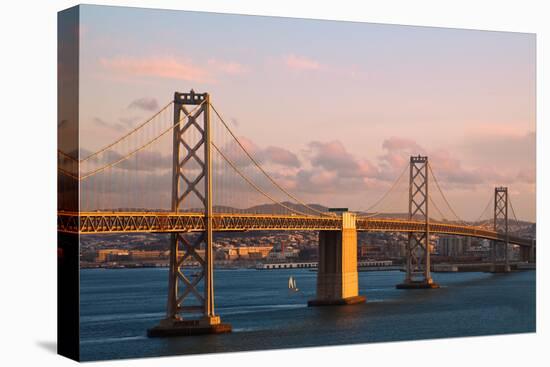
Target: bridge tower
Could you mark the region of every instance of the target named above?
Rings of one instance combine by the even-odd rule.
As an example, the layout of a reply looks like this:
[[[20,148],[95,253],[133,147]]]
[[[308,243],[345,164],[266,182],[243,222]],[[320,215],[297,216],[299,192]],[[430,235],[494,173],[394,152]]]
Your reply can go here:
[[[500,264],[498,257],[498,252],[497,241],[492,241],[492,255],[493,265],[492,272],[510,272],[509,257],[509,250],[508,205],[509,202],[508,197],[508,187],[495,187],[494,196],[494,228],[495,232],[504,234],[504,264]]]
[[[204,212],[204,230],[194,240],[183,233],[171,233],[167,309],[165,319],[157,326],[148,331],[148,336],[164,336],[187,335],[230,332],[232,327],[228,324],[222,324],[219,316],[215,315],[214,300],[213,271],[212,182],[210,103],[208,93],[196,93],[192,90],[188,93],[175,93],[174,98],[173,161],[172,194],[172,213],[180,211],[184,202],[194,196],[198,201]],[[185,275],[182,266],[187,259],[199,264],[201,270],[192,277]],[[199,173],[193,177],[188,173],[193,161],[199,168]],[[199,141],[192,141],[191,136],[196,136],[198,132]],[[200,255],[198,251],[203,246],[204,256]],[[202,281],[202,293],[199,287]]]
[[[420,220],[424,221],[422,230],[418,232],[410,232],[408,236],[408,240],[406,248],[406,276],[404,282],[395,286],[399,289],[413,289],[440,288],[437,284],[433,282],[430,270],[430,240],[429,208],[428,163],[428,156],[410,156],[409,202],[409,220]]]

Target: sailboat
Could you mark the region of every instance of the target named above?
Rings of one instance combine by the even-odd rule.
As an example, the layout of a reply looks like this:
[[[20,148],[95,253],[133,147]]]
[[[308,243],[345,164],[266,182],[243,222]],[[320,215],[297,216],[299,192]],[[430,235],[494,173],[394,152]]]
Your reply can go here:
[[[295,279],[291,276],[290,275],[288,282],[288,287],[289,291],[293,291],[296,292],[300,290],[297,288]]]

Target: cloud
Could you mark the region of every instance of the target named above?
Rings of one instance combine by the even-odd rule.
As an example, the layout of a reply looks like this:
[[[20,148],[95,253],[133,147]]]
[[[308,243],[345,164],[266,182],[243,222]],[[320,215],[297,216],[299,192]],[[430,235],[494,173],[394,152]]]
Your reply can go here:
[[[336,172],[341,177],[350,177],[354,178],[367,177],[374,177],[377,173],[377,169],[369,161],[357,158],[347,151],[344,145],[339,141],[324,142],[314,141],[307,145],[311,150],[310,157],[310,161],[313,167],[317,167]]]
[[[131,158],[123,161],[117,165],[117,168],[127,170],[150,171],[155,171],[172,168],[172,154],[163,155],[160,151],[153,151],[143,150],[134,155],[137,158]],[[109,161],[115,161],[121,158],[120,154],[109,150],[106,160]]]
[[[293,71],[316,72],[322,72],[336,78],[345,78],[355,80],[367,80],[370,75],[361,70],[359,66],[355,65],[328,65],[308,57],[292,53],[281,57],[282,64],[284,67]]]
[[[300,162],[296,154],[293,153],[286,149],[274,146],[269,146],[261,152],[262,160],[284,166],[291,167],[300,167]]]
[[[533,167],[533,169],[526,168],[520,170],[517,176],[517,180],[521,182],[530,183],[535,183],[536,179],[536,171]]]
[[[136,116],[132,117],[119,117],[119,121],[124,124],[129,126],[133,126],[135,122],[139,120],[140,118]]]
[[[157,99],[153,98],[144,97],[142,98],[136,99],[131,102],[128,107],[130,109],[139,109],[147,111],[158,111],[159,109],[159,105]]]
[[[442,149],[431,151],[425,149],[412,139],[396,137],[391,137],[383,141],[382,147],[385,151],[384,155],[379,156],[381,171],[380,179],[389,180],[394,180],[400,172],[409,162],[410,156],[419,155],[424,155],[428,156],[430,164],[433,169],[435,174],[440,182],[457,186],[480,184],[486,182],[488,177],[495,173],[489,173],[489,169],[467,169],[463,167],[461,161],[452,155],[449,151]]]
[[[114,131],[120,132],[125,130],[124,126],[118,123],[109,123],[102,119],[98,117],[94,117],[93,119],[93,123],[97,126],[98,126],[109,129],[116,130]]]
[[[272,164],[288,168],[296,168],[300,166],[300,162],[297,155],[286,149],[275,146],[269,146],[265,148],[262,148],[257,145],[251,140],[245,137],[239,137],[239,140],[247,152],[257,161],[262,164]],[[251,161],[237,144],[235,141],[233,141],[225,146],[219,147],[223,154],[233,163],[240,167],[251,165]]]
[[[171,195],[172,173],[168,171],[162,172],[157,172],[114,170],[108,174],[98,174],[92,179],[87,179],[81,182],[80,187],[80,200],[83,210],[139,208],[156,209],[170,209],[171,205]]]
[[[383,141],[382,148],[392,152],[397,150],[406,152],[412,155],[415,154],[420,154],[424,152],[424,149],[417,143],[413,140],[405,138],[394,137],[390,137],[390,138]]]
[[[104,68],[113,72],[130,76],[147,77],[156,77],[172,79],[177,79],[202,83],[210,83],[214,82],[213,76],[207,69],[195,65],[189,60],[178,59],[172,56],[139,58],[123,56],[118,56],[113,58],[101,58],[100,63]]]
[[[413,140],[405,138],[391,137],[384,140],[382,144],[382,147],[385,152],[384,154],[378,157],[379,173],[378,179],[392,181],[400,174],[402,169],[407,165],[412,155],[425,155],[426,153],[424,149],[417,143]]]
[[[161,152],[157,151],[142,150],[129,158],[118,163],[111,168],[110,169],[114,171],[124,170],[151,171],[158,171],[168,169],[172,167],[172,155],[170,154],[163,155]],[[81,170],[83,175],[95,169],[100,166],[115,162],[121,159],[125,155],[113,150],[107,150],[107,151],[93,157],[81,164]],[[80,148],[80,157],[87,157],[93,153],[85,148]],[[129,153],[130,151],[124,153]]]
[[[328,205],[354,205],[359,209],[364,208],[373,203],[392,186],[402,172],[403,176],[391,197],[389,211],[406,209],[406,198],[408,183],[408,172],[406,168],[412,155],[427,155],[434,173],[444,192],[449,195],[450,201],[459,208],[465,205],[463,201],[466,196],[489,189],[495,185],[508,185],[524,192],[535,186],[535,169],[528,165],[510,167],[487,164],[480,160],[472,160],[456,153],[461,150],[439,149],[434,150],[426,149],[414,139],[392,136],[382,141],[382,154],[369,160],[353,154],[343,142],[337,140],[325,141],[310,141],[305,148],[297,153],[279,146],[260,146],[246,137],[239,138],[243,146],[278,183],[303,200]],[[252,181],[278,199],[288,200],[253,166],[251,161],[234,140],[219,147],[230,160]],[[139,153],[139,172],[155,174],[169,172],[173,165],[169,153],[145,151]],[[227,178],[218,175],[225,173],[235,175],[237,184],[233,189],[243,194],[252,190],[244,180],[240,179],[230,170],[222,170],[218,164],[223,159],[214,153],[215,160],[214,179],[223,184]],[[511,144],[527,144],[528,139],[534,139],[534,133],[521,136],[501,135]],[[135,161],[132,159],[119,163],[115,168],[116,172],[132,171],[136,169]],[[122,156],[118,153],[112,152],[105,155],[104,161],[114,162]],[[189,165],[185,168],[191,177],[198,173],[198,169]],[[108,127],[114,126],[97,117],[95,123]],[[266,199],[258,193],[258,200]],[[470,209],[462,208],[465,212]]]
[[[522,169],[518,172],[497,169],[498,164],[488,165],[478,160],[478,165],[465,167],[460,159],[445,149],[440,149],[429,151],[425,149],[413,140],[404,138],[392,137],[383,142],[382,148],[386,151],[380,158],[381,174],[378,178],[385,179],[391,179],[398,174],[399,167],[404,167],[408,162],[411,155],[427,155],[437,179],[449,188],[472,188],[476,185],[500,182],[509,184],[517,182],[534,183],[534,170]],[[499,147],[500,151],[505,147],[501,144],[507,144],[509,149],[524,149],[530,136],[513,137],[506,135],[499,138],[495,137],[485,142],[494,148],[493,152]],[[492,153],[488,150],[486,154]],[[486,150],[488,148],[480,148]]]
[[[241,64],[236,62],[228,62],[220,60],[213,59],[208,60],[208,65],[215,70],[224,74],[233,75],[239,75],[244,74],[248,72],[248,68]]]
[[[474,137],[496,137],[500,138],[505,137],[518,137],[525,136],[525,128],[520,124],[505,124],[499,123],[477,122],[477,123],[468,125],[464,128],[467,135]]]
[[[301,196],[315,198],[314,194],[331,195],[335,196],[332,200],[336,200],[336,197],[347,196],[360,193],[371,186],[371,180],[376,178],[378,171],[377,167],[367,160],[356,157],[348,151],[342,142],[336,140],[327,142],[313,141],[308,144],[304,154],[303,161],[297,160],[301,164],[293,166],[294,171],[284,172],[271,169],[270,174],[287,189],[292,189]],[[312,200],[321,200],[317,198]]]
[[[285,65],[289,68],[293,70],[302,70],[317,71],[322,69],[324,67],[316,61],[306,57],[302,56],[298,56],[293,54],[290,54],[282,58]]]
[[[211,59],[202,65],[197,65],[190,59],[179,58],[172,56],[146,57],[142,58],[125,56],[118,56],[111,58],[101,58],[99,61],[102,67],[120,76],[120,75],[134,77],[154,77],[183,80],[201,83],[215,83],[218,76],[225,75],[241,75],[248,72],[248,68],[242,64],[232,61],[225,61],[217,59]],[[141,102],[151,102],[149,99]]]
[[[523,165],[527,162],[534,162],[536,154],[536,135],[534,131],[515,131],[510,128],[502,127],[502,129],[495,128],[492,130],[483,128],[467,134],[463,139],[463,143],[460,147],[467,155],[473,159],[486,162],[490,160],[494,164],[498,164],[503,166],[518,165]]]

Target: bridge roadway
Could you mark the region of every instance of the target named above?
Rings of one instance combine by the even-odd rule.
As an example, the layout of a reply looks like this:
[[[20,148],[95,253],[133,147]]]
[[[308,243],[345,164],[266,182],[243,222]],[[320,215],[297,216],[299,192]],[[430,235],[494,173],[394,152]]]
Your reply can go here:
[[[205,230],[204,214],[200,213],[181,212],[177,213],[169,212],[103,212],[58,212],[58,231],[68,233],[91,234],[122,233],[161,233],[184,232],[197,232]],[[213,231],[252,231],[275,230],[342,230],[342,218],[335,216],[310,216],[288,215],[246,214],[236,214],[216,213],[213,218]],[[382,232],[423,232],[426,224],[422,221],[394,219],[357,217],[356,222],[357,231]],[[504,234],[479,227],[437,222],[430,222],[429,229],[431,233],[467,236],[502,241],[506,240]],[[532,241],[514,236],[509,236],[509,243],[524,246],[532,246]]]

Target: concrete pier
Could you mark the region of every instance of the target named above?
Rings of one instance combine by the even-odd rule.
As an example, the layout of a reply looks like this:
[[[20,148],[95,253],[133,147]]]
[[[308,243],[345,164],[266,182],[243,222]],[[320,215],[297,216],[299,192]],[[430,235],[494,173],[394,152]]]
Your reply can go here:
[[[528,247],[524,246],[520,247],[520,260],[522,261],[531,262],[535,262],[535,248],[534,243],[533,245]]]
[[[441,287],[430,278],[430,279],[426,281],[427,280],[412,281],[414,280],[404,282],[397,285],[396,286],[397,289],[436,289]]]
[[[308,306],[345,305],[363,303],[366,301],[366,297],[358,295],[357,245],[357,231],[355,225],[355,214],[343,211],[342,216],[343,225],[341,231],[319,231],[319,266],[317,276],[317,290],[316,299],[308,301]]]
[[[213,316],[215,317],[192,320],[173,320],[167,319],[163,320],[156,326],[148,330],[146,334],[150,337],[190,336],[194,335],[213,334],[228,333],[232,331],[232,328],[230,324],[221,323],[219,316]]]
[[[492,264],[490,270],[491,273],[507,273],[511,271],[511,267],[509,264],[503,263],[495,263],[497,264]]]

